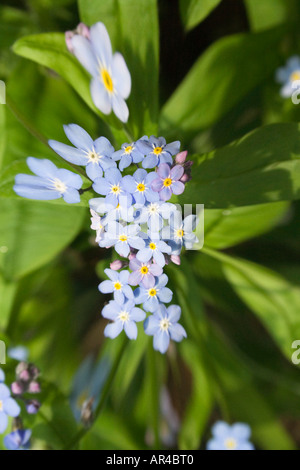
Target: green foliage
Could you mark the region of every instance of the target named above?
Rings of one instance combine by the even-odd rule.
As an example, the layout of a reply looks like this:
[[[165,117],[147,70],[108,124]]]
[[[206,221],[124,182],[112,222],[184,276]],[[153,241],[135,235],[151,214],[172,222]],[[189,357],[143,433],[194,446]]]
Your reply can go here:
[[[197,0],[180,0],[180,9],[183,22],[186,30],[191,30],[207,17],[211,12],[222,0],[203,0],[200,2]]]

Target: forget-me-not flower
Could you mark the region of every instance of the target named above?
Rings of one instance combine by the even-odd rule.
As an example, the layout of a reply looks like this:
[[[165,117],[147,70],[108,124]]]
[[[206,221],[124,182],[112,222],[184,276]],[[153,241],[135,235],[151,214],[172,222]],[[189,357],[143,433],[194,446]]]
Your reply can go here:
[[[20,413],[20,408],[16,401],[12,397],[9,389],[4,383],[0,383],[0,435],[6,430],[8,423],[8,417],[17,417]]]
[[[105,176],[103,177],[96,178],[92,188],[99,194],[105,196],[105,202],[112,208],[116,208],[119,204],[129,208],[132,204],[132,196],[127,190],[123,180],[124,180],[120,171],[116,168],[110,168],[105,172]]]
[[[90,135],[82,128],[75,124],[71,124],[63,127],[68,140],[75,146],[73,147],[54,140],[49,140],[49,144],[55,152],[67,161],[73,164],[86,167],[87,176],[93,181],[98,177],[102,176],[104,171],[111,167],[116,167],[116,163],[111,159],[114,149],[110,142],[105,137],[101,137],[94,141]]]
[[[194,232],[196,228],[199,221],[197,216],[192,214],[187,216],[183,221],[181,211],[176,211],[171,215],[170,220],[170,225],[163,228],[161,234],[162,238],[167,241],[168,245],[172,248],[172,255],[179,255],[183,247],[189,250],[193,249],[194,244],[199,242],[198,238]]]
[[[284,98],[290,98],[296,90],[300,88],[300,85],[295,84],[295,82],[300,82],[300,56],[294,56],[289,58],[287,62],[285,67],[280,67],[276,72],[276,78],[275,76],[277,82],[283,85],[280,91],[281,96]]]
[[[181,315],[181,308],[176,305],[172,305],[167,308],[163,305],[160,305],[153,315],[149,316],[144,323],[144,328],[147,335],[153,336],[153,345],[154,349],[160,351],[163,355],[167,350],[171,339],[177,342],[183,341],[181,340],[187,337],[186,331],[178,322]]]
[[[164,220],[170,219],[172,213],[176,211],[177,209],[175,205],[170,203],[165,203],[160,201],[153,203],[147,203],[141,208],[136,211],[135,218],[135,222],[139,224],[143,224],[147,223],[150,232],[154,233],[158,232],[163,228],[164,224]]]
[[[246,424],[242,423],[236,423],[231,426],[225,422],[219,421],[213,425],[212,430],[213,438],[208,441],[207,446],[207,450],[254,450],[254,446],[249,440],[251,435],[251,431],[250,427]]]
[[[117,52],[113,55],[110,38],[106,29],[103,23],[99,22],[90,27],[90,39],[86,38],[81,35],[75,35],[71,40],[71,46],[74,54],[86,70],[92,75],[91,88],[91,96],[96,107],[104,114],[110,114],[112,110],[119,119],[124,123],[128,121],[129,111],[125,100],[129,97],[131,90],[131,77],[123,56]]]
[[[139,206],[144,206],[146,202],[159,202],[159,197],[158,193],[153,190],[151,186],[153,181],[157,178],[156,172],[147,173],[147,171],[143,169],[138,169],[132,176],[128,175],[123,178],[123,184],[125,189],[133,196],[135,203]]]
[[[168,282],[168,278],[166,274],[163,274],[157,278],[154,286],[150,288],[146,288],[142,286],[139,287],[134,291],[135,301],[138,305],[142,304],[145,311],[152,313],[156,311],[161,303],[167,303],[171,302],[173,295],[172,291],[169,288],[165,287]]]
[[[129,285],[129,276],[130,274],[128,270],[124,270],[120,272],[115,271],[110,269],[105,269],[104,272],[108,276],[110,280],[106,280],[99,284],[99,288],[100,292],[105,294],[112,293],[114,294],[114,298],[119,304],[123,304],[126,299],[131,300],[134,298],[132,289]]]
[[[143,263],[145,262],[140,262],[136,257],[130,261],[129,266],[132,271],[133,271],[130,275],[128,281],[130,285],[134,286],[141,285],[147,289],[154,287],[155,283],[155,277],[161,276],[163,272],[162,268],[158,264],[149,262]]]
[[[134,207],[132,206],[128,207],[123,204],[119,204],[116,208],[106,202],[106,198],[102,197],[100,198],[94,198],[89,201],[90,208],[94,211],[99,214],[105,214],[105,224],[109,222],[122,220],[126,222],[134,222]],[[122,202],[122,197],[120,199]]]
[[[144,320],[146,316],[145,312],[141,309],[136,307],[134,301],[129,300],[123,304],[119,304],[118,302],[114,301],[110,301],[108,305],[105,306],[102,312],[102,316],[107,319],[111,320],[113,323],[108,324],[105,329],[104,335],[113,339],[117,337],[121,332],[124,328],[124,330],[129,339],[136,339],[138,332],[137,328],[136,323]]]
[[[147,262],[153,259],[159,266],[163,268],[166,263],[164,254],[171,254],[171,248],[166,242],[162,241],[159,233],[151,233],[149,230],[148,234],[148,238],[145,239],[146,246],[140,250],[138,252],[136,256],[139,261],[143,262]]]
[[[42,160],[28,156],[27,161],[28,168],[36,175],[20,174],[16,175],[15,180],[14,190],[19,196],[30,199],[41,200],[53,200],[63,198],[66,203],[80,203],[80,195],[79,190],[81,189],[83,182],[79,175],[65,169],[59,169],[51,161],[46,159]]]
[[[92,215],[91,220],[91,229],[96,231],[96,243],[98,243],[103,239],[105,230],[105,227],[107,223],[105,217],[100,217],[98,213],[92,209],[91,210],[90,209]]]
[[[141,236],[139,236],[140,230],[140,226],[135,224],[124,226],[117,222],[110,222],[107,227],[107,231],[104,236],[103,240],[100,241],[100,247],[106,248],[114,246],[118,254],[123,257],[128,257],[131,248],[137,249],[137,250],[141,249],[145,246],[145,242]]]
[[[32,433],[32,431],[30,430],[26,430],[21,429],[14,431],[6,436],[5,436],[4,440],[4,444],[7,450],[13,451],[20,450],[29,450],[30,446],[30,441]]]
[[[126,143],[121,146],[121,150],[116,151],[112,156],[112,157],[114,161],[119,161],[120,159],[119,165],[119,169],[122,171],[133,163],[138,164],[136,163],[140,163],[144,158],[144,155],[137,149],[136,144],[135,142],[131,143]]]
[[[166,139],[163,137],[156,138],[155,136],[151,136],[148,140],[148,136],[143,137],[135,143],[137,147],[140,152],[145,155],[142,164],[143,168],[147,169],[156,167],[162,163],[167,163],[172,164],[173,162],[172,156],[176,155],[180,149],[180,142],[176,141],[169,144],[166,143]]]
[[[151,187],[153,191],[158,192],[161,200],[165,201],[169,200],[172,196],[172,194],[179,195],[184,192],[185,186],[180,180],[184,173],[184,169],[181,165],[177,165],[172,168],[166,163],[161,163],[157,170],[157,176],[152,182]]]

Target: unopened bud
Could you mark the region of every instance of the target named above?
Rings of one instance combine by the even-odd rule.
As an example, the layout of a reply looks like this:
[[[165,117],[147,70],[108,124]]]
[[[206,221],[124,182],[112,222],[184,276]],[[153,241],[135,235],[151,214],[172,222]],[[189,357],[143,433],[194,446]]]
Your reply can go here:
[[[26,409],[28,414],[33,415],[37,414],[41,406],[41,404],[39,401],[35,400],[31,400],[26,402]]]
[[[30,383],[28,388],[28,392],[33,394],[40,393],[41,391],[41,390],[40,386],[38,382],[33,381],[31,382]]]
[[[191,180],[191,176],[187,173],[184,173],[180,180],[181,182],[185,184]]]
[[[22,383],[18,382],[13,382],[11,385],[11,389],[13,394],[16,395],[22,395],[24,393],[25,389],[24,385]]]
[[[110,265],[110,269],[115,270],[113,271],[117,271],[123,268],[124,267],[124,263],[120,260],[117,260],[113,261]]]
[[[79,23],[75,31],[69,31],[65,32],[65,39],[67,47],[70,53],[74,54],[74,49],[73,47],[72,40],[74,36],[79,35],[88,39],[90,39],[90,30],[87,25],[83,23]]]
[[[19,375],[19,379],[23,381],[24,382],[28,382],[31,378],[31,377],[28,370],[23,370]]]
[[[181,259],[179,255],[171,255],[171,260],[174,264],[179,265],[181,264]]]
[[[188,153],[188,151],[183,151],[176,155],[175,160],[176,164],[183,165],[185,163]]]

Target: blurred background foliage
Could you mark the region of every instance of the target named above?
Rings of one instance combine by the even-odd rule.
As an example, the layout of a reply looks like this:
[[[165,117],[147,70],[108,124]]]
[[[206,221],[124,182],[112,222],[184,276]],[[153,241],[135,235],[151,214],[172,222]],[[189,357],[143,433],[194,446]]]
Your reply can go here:
[[[6,81],[7,105],[0,106],[0,332],[10,347],[21,343],[29,348],[31,360],[39,366],[43,375],[43,405],[40,414],[24,423],[32,428],[36,448],[125,449],[163,448],[195,449],[204,448],[213,422],[219,419],[248,422],[252,429],[254,445],[259,449],[294,449],[300,447],[300,371],[291,361],[293,340],[300,339],[299,239],[300,149],[299,128],[300,108],[281,98],[273,76],[291,55],[300,54],[300,4],[296,0],[62,0],[2,0],[0,8],[0,79]],[[183,311],[183,323],[190,337],[181,344],[171,347],[166,357],[152,351],[151,340],[141,335],[123,351],[122,338],[112,341],[103,339],[105,323],[100,314],[106,298],[96,289],[113,254],[95,244],[85,200],[76,207],[55,203],[20,200],[12,191],[14,175],[26,171],[26,156],[47,157],[58,163],[57,156],[44,144],[48,138],[64,141],[63,124],[75,122],[95,137],[105,135],[118,145],[128,140],[113,118],[104,121],[91,102],[88,85],[89,77],[65,47],[63,33],[76,27],[80,20],[90,25],[98,21],[105,22],[115,48],[122,52],[132,73],[133,91],[129,101],[131,115],[129,126],[136,139],[145,134],[163,135],[170,140],[179,138],[194,157],[193,178],[180,202],[205,205],[205,242],[203,250],[185,254],[181,267],[169,266],[167,271],[175,297]],[[89,397],[88,385],[101,376],[97,394],[108,384],[110,367],[118,358],[120,363],[101,416],[81,439],[73,440],[78,428],[70,404],[78,410],[83,396]],[[14,363],[8,363],[5,369],[9,378],[13,376]],[[74,377],[83,361],[96,361],[85,363],[74,386]]]

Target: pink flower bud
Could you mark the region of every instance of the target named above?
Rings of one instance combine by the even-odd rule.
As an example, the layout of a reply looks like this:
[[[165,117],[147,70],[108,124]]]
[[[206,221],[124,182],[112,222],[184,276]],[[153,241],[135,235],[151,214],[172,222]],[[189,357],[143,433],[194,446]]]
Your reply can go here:
[[[130,253],[128,257],[129,261],[131,261],[135,259],[136,259],[136,253]]]
[[[117,260],[113,261],[110,265],[110,269],[115,270],[113,271],[117,271],[123,268],[124,263],[120,260]]]
[[[74,54],[74,49],[73,47],[72,40],[75,35],[79,35],[88,39],[90,39],[90,30],[87,25],[83,23],[79,23],[75,31],[69,31],[65,32],[65,39],[67,47],[70,53]]]
[[[65,32],[65,40],[67,48],[72,55],[74,52],[73,46],[72,43],[72,39],[74,36],[75,35],[73,31],[69,31]]]
[[[24,388],[23,384],[19,382],[13,382],[11,386],[12,393],[15,395],[21,395],[23,394],[25,389]]]
[[[32,394],[38,393],[42,392],[41,391],[39,383],[38,383],[34,381],[33,381],[29,384],[28,391],[30,393],[34,393]]]
[[[76,32],[78,34],[88,39],[90,39],[90,31],[89,27],[85,24],[81,22],[77,27]]]
[[[185,163],[188,153],[188,151],[184,151],[176,155],[175,160],[176,164],[184,165],[183,164]]]
[[[171,255],[171,260],[174,264],[179,265],[181,264],[181,260],[179,255]]]
[[[24,382],[28,382],[30,379],[31,378],[28,370],[23,370],[19,375],[19,379],[23,381]]]
[[[184,173],[180,180],[181,182],[185,184],[186,183],[190,181],[191,180],[191,176],[187,173]]]

